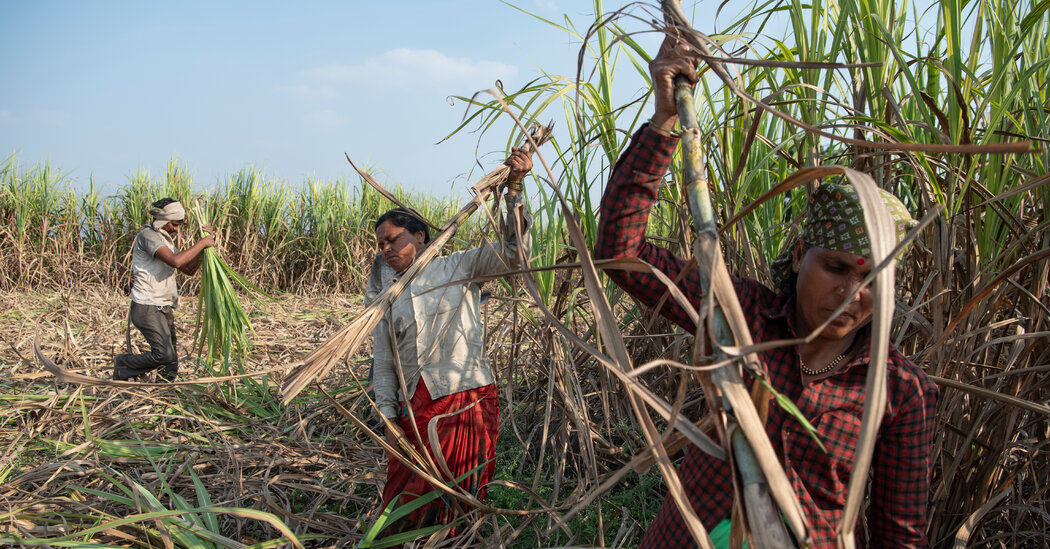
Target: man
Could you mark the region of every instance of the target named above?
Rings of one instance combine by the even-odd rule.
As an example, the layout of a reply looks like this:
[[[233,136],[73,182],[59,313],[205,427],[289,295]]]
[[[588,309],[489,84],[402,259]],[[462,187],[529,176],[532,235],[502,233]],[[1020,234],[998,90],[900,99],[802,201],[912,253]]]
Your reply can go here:
[[[808,217],[802,236],[772,265],[777,288],[770,289],[753,280],[735,279],[733,283],[756,343],[803,337],[831,318],[813,341],[762,352],[759,357],[773,387],[791,399],[811,422],[826,449],[820,448],[789,414],[772,405],[766,429],[810,525],[813,548],[833,548],[856,451],[871,346],[870,327],[873,303],[871,287],[862,288],[840,314],[830,317],[874,266],[857,196],[852,188],[825,182],[810,198]],[[867,511],[870,547],[924,547],[937,389],[926,374],[890,345],[887,366],[887,406],[873,456]],[[676,281],[687,263],[669,251],[645,240],[648,217],[678,140],[671,131],[678,117],[672,93],[674,77],[681,75],[697,83],[696,56],[667,42],[650,65],[656,103],[654,118],[639,130],[615,167],[602,200],[595,258],[639,257]],[[714,533],[728,531],[733,495],[729,466],[691,447],[678,471],[690,503],[706,527]],[[643,539],[640,547],[679,548],[696,547],[674,502],[669,496]],[[655,306],[667,288],[649,272],[608,271],[611,279],[645,304]],[[914,223],[901,201],[883,190],[882,202],[896,222],[898,242]],[[691,268],[678,285],[699,309],[701,284],[697,270]],[[659,312],[693,333],[696,327],[677,304],[670,300]],[[855,531],[863,538],[864,527]]]
[[[178,370],[177,343],[173,312],[178,303],[175,269],[192,276],[198,269],[205,249],[214,245],[214,238],[209,235],[198,241],[190,248],[181,252],[177,250],[173,238],[185,220],[185,208],[172,198],[164,198],[152,204],[150,210],[153,221],[141,230],[134,241],[132,253],[132,278],[130,320],[138,328],[149,344],[151,350],[136,355],[119,354],[114,357],[113,379],[122,381],[135,379],[153,370],[160,369],[159,376],[166,381],[174,381]]]
[[[436,423],[437,442],[452,475],[446,482],[470,473],[456,485],[482,499],[493,470],[499,419],[498,393],[493,372],[484,350],[484,327],[480,315],[481,283],[472,281],[476,277],[507,272],[522,267],[521,254],[530,251],[529,226],[532,220],[525,210],[520,180],[532,167],[530,155],[516,148],[505,163],[510,167],[506,197],[507,219],[502,241],[433,259],[413,280],[409,287],[394,303],[374,331],[374,393],[379,410],[390,422],[385,435],[395,448],[403,436],[420,452],[431,453],[430,420],[442,416]],[[365,295],[376,296],[406,271],[430,241],[429,229],[412,211],[399,208],[384,213],[374,224],[381,258],[389,270],[374,268]],[[435,488],[390,456],[383,499],[386,506],[401,494],[400,505]],[[399,531],[449,522],[455,513],[455,501],[441,497],[414,512],[394,528]],[[522,235],[520,242],[516,236],[515,225]]]

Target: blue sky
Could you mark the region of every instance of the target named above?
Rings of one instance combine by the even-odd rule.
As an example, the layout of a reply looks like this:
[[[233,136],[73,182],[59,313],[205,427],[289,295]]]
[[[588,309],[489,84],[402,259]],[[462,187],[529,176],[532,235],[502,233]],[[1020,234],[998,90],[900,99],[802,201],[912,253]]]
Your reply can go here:
[[[46,160],[79,188],[91,179],[111,190],[140,168],[162,177],[168,159],[176,158],[189,169],[200,187],[247,166],[258,166],[266,175],[297,185],[308,178],[357,180],[343,156],[345,151],[359,164],[379,169],[379,180],[442,196],[460,192],[481,174],[474,161],[480,157],[486,171],[498,164],[511,119],[478,144],[476,134],[460,134],[438,145],[465,113],[461,101],[450,106],[446,98],[492,87],[498,78],[511,90],[540,75],[538,66],[551,73],[574,74],[579,46],[568,34],[496,0],[353,2],[159,2],[42,0],[3,3],[0,27],[0,159],[13,153],[22,169]],[[520,8],[561,23],[566,12],[578,23],[587,26],[590,1],[520,0]]]
[[[358,181],[342,154],[372,171],[382,183],[436,196],[466,196],[466,189],[482,174],[499,164],[512,122],[507,116],[479,143],[476,134],[464,132],[438,145],[458,124],[466,111],[463,102],[448,103],[450,95],[468,96],[502,81],[506,90],[515,90],[544,72],[575,76],[580,43],[570,34],[498,0],[303,1],[189,0],[179,2],[34,0],[0,3],[0,161],[13,154],[22,170],[46,161],[80,189],[91,179],[110,193],[139,169],[161,177],[170,158],[188,168],[199,188],[248,166],[259,168],[266,176],[297,186],[308,179]],[[592,2],[584,0],[514,0],[514,6],[562,25],[567,14],[582,34],[592,20]],[[728,11],[749,9],[753,4],[689,0],[686,13],[696,10],[698,24],[709,33],[732,19]],[[625,61],[617,72],[614,94],[620,105],[640,96],[642,84]],[[619,21],[631,33],[651,29],[647,22],[628,17]],[[651,53],[656,50],[658,35],[635,36]],[[607,14],[630,2],[623,0],[602,2]],[[764,34],[783,34],[783,23],[765,27]],[[645,10],[633,9],[634,17],[649,18]]]

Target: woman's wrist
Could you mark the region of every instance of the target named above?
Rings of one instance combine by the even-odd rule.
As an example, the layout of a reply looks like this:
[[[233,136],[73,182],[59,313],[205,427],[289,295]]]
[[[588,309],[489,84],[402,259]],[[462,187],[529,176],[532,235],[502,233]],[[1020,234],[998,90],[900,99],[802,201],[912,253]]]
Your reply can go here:
[[[655,118],[649,120],[649,126],[653,131],[666,137],[679,137],[679,133],[673,130],[675,118],[669,119],[671,123],[658,123]]]

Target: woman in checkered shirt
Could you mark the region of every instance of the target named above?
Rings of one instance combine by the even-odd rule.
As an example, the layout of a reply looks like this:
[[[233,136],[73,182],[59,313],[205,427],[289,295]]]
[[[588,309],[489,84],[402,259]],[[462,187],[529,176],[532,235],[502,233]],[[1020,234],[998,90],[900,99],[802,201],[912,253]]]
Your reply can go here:
[[[777,406],[771,406],[766,429],[809,522],[812,548],[834,548],[836,526],[841,519],[860,428],[871,342],[869,325],[873,308],[871,289],[862,287],[839,315],[832,314],[872,270],[870,248],[855,192],[848,187],[826,182],[811,196],[807,222],[801,235],[773,265],[774,289],[750,279],[733,279],[755,343],[803,337],[831,319],[811,342],[761,352],[760,359],[774,388],[791,399],[813,425],[826,450],[820,448],[797,422]],[[873,458],[865,527],[858,525],[858,542],[873,547],[924,547],[937,388],[926,374],[891,345],[887,365],[887,404]],[[638,257],[676,281],[687,262],[647,240],[645,233],[649,214],[679,139],[671,134],[678,116],[672,94],[674,76],[685,75],[693,84],[698,80],[696,56],[667,42],[650,65],[656,104],[654,117],[637,132],[615,167],[602,200],[595,258]],[[703,525],[717,535],[728,531],[733,495],[729,465],[690,446],[678,471],[684,488]],[[696,546],[672,500],[668,496],[640,546],[664,549]],[[645,304],[655,307],[666,289],[652,273],[609,270],[609,277]],[[900,201],[884,191],[882,201],[897,222],[899,238],[914,222]],[[674,300],[666,300],[659,312],[693,334],[696,328]],[[693,268],[682,277],[679,286],[698,308],[701,298],[699,272]]]

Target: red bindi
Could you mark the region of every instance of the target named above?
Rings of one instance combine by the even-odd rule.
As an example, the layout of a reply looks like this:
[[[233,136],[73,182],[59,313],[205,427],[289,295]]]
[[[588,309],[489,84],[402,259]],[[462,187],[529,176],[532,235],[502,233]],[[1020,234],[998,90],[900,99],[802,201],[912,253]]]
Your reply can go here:
[[[864,258],[860,258],[857,260],[857,264],[862,266],[863,265],[865,264],[865,260]]]

